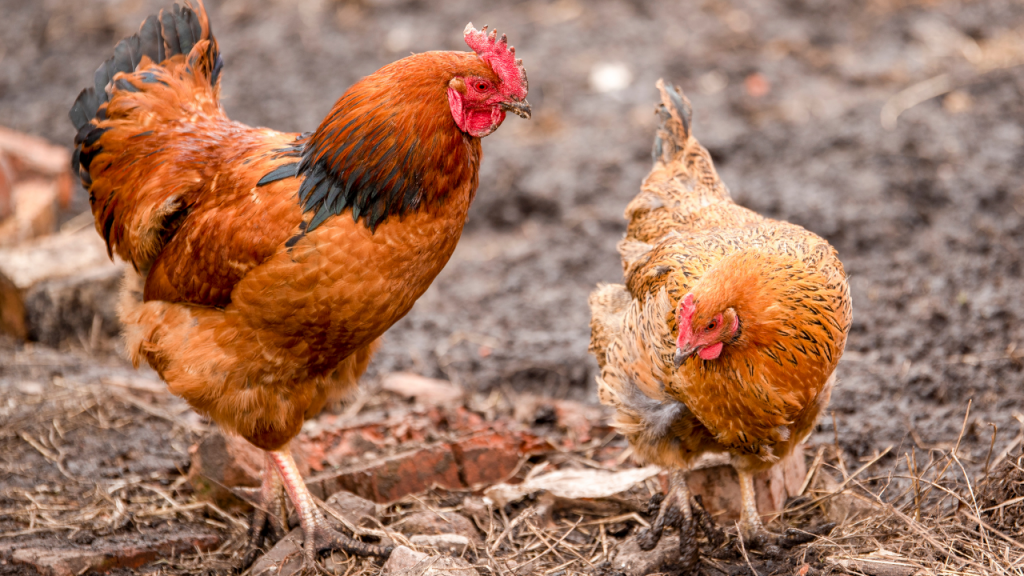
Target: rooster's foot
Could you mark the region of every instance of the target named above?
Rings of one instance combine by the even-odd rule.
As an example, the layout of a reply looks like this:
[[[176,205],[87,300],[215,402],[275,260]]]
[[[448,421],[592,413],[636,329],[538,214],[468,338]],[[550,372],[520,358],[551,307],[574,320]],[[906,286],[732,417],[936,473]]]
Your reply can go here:
[[[318,508],[315,499],[306,486],[291,455],[287,449],[267,452],[281,475],[285,489],[297,512],[304,536],[302,573],[310,576],[324,572],[317,562],[318,555],[325,552],[339,550],[355,555],[387,558],[393,550],[393,546],[380,546],[362,542],[332,528]]]
[[[288,530],[288,525],[284,486],[273,462],[268,456],[258,497],[251,517],[246,552],[235,571],[240,572],[251,566],[261,552],[264,544],[268,539],[272,543],[277,541],[284,537]]]

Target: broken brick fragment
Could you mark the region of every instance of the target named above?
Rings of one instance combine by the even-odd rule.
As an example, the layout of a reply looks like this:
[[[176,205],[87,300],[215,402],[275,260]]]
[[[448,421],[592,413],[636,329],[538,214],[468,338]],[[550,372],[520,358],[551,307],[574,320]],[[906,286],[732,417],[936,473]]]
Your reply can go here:
[[[320,475],[307,481],[310,490],[321,498],[341,490],[345,490],[379,503],[390,502],[408,494],[423,491],[435,485],[451,489],[458,489],[463,487],[456,459],[449,444],[439,443],[378,460],[349,470]]]
[[[467,487],[471,487],[504,481],[515,471],[522,457],[521,442],[518,438],[510,434],[502,434],[495,432],[489,432],[461,439],[452,445],[453,451],[461,467],[462,479]]]
[[[30,542],[18,543],[19,548],[9,552],[9,563],[33,568],[39,574],[46,576],[74,576],[88,572],[105,572],[117,569],[136,569],[161,558],[184,553],[213,550],[223,542],[223,536],[213,532],[190,531],[172,534],[136,534],[95,541],[88,546],[77,546],[70,543],[62,547],[54,547],[52,541],[40,541],[37,546]]]

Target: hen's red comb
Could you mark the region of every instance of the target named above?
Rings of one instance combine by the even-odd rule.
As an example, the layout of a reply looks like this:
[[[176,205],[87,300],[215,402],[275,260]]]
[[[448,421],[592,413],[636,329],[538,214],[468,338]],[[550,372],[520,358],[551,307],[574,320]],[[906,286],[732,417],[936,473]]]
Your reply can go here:
[[[484,26],[482,30],[476,30],[471,22],[466,27],[464,31],[465,40],[468,46],[478,54],[480,58],[489,64],[501,81],[504,94],[523,101],[526,97],[528,90],[528,83],[526,73],[521,59],[515,59],[515,48],[508,45],[507,38],[503,33],[498,40],[496,29],[487,34],[488,27]]]

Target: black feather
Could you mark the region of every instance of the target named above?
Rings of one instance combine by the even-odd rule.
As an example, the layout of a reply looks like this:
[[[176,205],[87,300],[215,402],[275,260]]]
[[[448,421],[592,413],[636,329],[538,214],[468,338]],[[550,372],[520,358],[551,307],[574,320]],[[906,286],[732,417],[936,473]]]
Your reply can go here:
[[[188,21],[188,16],[191,11],[183,11],[180,5],[175,4],[173,9],[174,15],[174,21],[178,36],[181,53],[187,55],[195,45],[195,39],[192,34],[192,29]]]
[[[320,225],[328,218],[333,215],[327,210],[321,210],[315,214],[308,227],[308,231],[311,232]]]
[[[122,72],[129,73],[134,70],[128,40],[121,40],[116,46],[112,66],[109,70],[111,80],[117,73]]]
[[[288,239],[285,243],[286,248],[291,248],[300,240],[306,235],[304,233],[300,233],[295,235]]]
[[[164,40],[166,52],[165,59],[182,53],[177,32],[174,15],[170,12],[163,12],[161,19],[162,32],[162,36]]]
[[[76,99],[69,113],[69,116],[74,127],[78,130],[90,123],[91,119],[95,116],[96,109],[90,105],[93,98],[91,98],[90,89],[87,88],[82,91]]]
[[[261,178],[256,185],[258,187],[280,180],[297,176],[298,162],[280,165],[272,171]]]
[[[142,54],[150,58],[154,63],[158,64],[162,61],[163,43],[160,36],[160,32],[159,21],[156,15],[150,15],[143,23],[138,34],[140,41],[140,49]]]
[[[130,92],[139,92],[139,89],[137,88],[129,82],[124,78],[115,81],[115,87],[120,90],[124,90]]]

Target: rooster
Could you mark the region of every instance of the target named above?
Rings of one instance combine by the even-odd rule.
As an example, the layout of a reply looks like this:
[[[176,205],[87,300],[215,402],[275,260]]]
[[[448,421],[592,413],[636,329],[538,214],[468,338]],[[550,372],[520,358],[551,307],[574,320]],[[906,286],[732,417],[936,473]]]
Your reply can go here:
[[[704,452],[728,452],[739,476],[742,500],[741,534],[745,541],[763,545],[779,541],[765,530],[756,507],[753,476],[785,456],[808,435],[830,397],[835,368],[843,352],[851,321],[851,301],[846,274],[834,248],[821,238],[799,226],[766,218],[735,204],[716,173],[708,153],[691,134],[691,106],[682,92],[659,81],[661,125],[654,142],[654,167],[625,211],[628,232],[618,246],[623,260],[625,285],[600,285],[590,296],[592,338],[590,348],[602,370],[597,379],[600,401],[616,409],[614,422],[640,459],[671,469],[670,489],[650,530],[639,541],[648,550],[656,544],[666,524],[681,529],[681,557],[690,568],[696,567],[697,551],[690,497],[682,472]]]
[[[472,52],[427,52],[403,58],[362,79],[344,93],[314,133],[295,134],[248,126],[229,120],[219,102],[220,54],[204,6],[187,3],[146,18],[138,33],[121,41],[74,104],[69,116],[77,131],[72,164],[89,194],[96,227],[111,252],[131,264],[119,304],[127,353],[134,364],[149,363],[174,392],[230,433],[238,434],[266,452],[266,471],[250,530],[249,564],[269,533],[287,528],[283,507],[285,491],[298,514],[304,536],[304,570],[315,571],[317,554],[330,548],[386,557],[391,549],[364,543],[331,528],[305,484],[287,447],[306,419],[315,416],[326,403],[354,389],[383,333],[408,312],[448,261],[458,241],[478,185],[482,138],[499,128],[508,111],[529,119],[526,72],[504,36],[467,26],[463,35]]]

